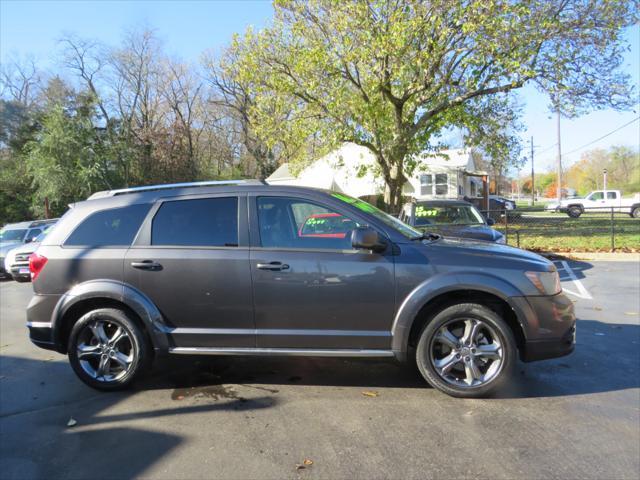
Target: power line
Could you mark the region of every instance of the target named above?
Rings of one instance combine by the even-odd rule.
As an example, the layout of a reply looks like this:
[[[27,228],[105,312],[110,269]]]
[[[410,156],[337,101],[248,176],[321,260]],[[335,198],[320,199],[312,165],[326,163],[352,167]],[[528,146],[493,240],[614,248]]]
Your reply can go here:
[[[558,144],[556,143],[553,144],[545,148],[544,149],[537,152],[539,154],[541,154],[553,148]]]
[[[583,145],[568,152],[564,152],[563,155],[568,155],[573,153],[595,143],[605,138],[635,122],[640,120],[640,117],[636,117],[636,118],[632,120],[610,132],[598,138]]]

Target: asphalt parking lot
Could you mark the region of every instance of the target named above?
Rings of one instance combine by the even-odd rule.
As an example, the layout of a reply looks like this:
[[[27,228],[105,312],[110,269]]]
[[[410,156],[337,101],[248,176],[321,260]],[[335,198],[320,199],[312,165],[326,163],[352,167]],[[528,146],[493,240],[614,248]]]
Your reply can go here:
[[[330,359],[184,358],[165,360],[131,391],[108,394],[93,391],[76,379],[64,356],[32,347],[26,335],[24,311],[31,294],[30,284],[0,282],[0,478],[8,478],[284,478],[637,478],[640,467],[640,268],[638,262],[558,262],[564,287],[576,304],[578,318],[577,351],[569,357],[519,366],[517,378],[498,398],[479,400],[452,399],[427,386],[415,370],[395,363]],[[66,426],[72,417],[76,426]]]

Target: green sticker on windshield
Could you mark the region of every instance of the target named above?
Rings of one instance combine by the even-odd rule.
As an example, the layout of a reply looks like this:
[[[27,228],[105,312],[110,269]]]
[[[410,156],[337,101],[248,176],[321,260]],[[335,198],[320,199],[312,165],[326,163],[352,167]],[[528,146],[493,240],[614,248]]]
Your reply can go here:
[[[369,213],[373,213],[377,211],[377,209],[368,203],[358,199],[355,199],[337,192],[333,192],[331,195],[340,200],[350,204],[361,210]]]
[[[415,217],[433,217],[437,216],[438,210],[436,209],[428,209],[422,206],[417,206],[415,212]]]

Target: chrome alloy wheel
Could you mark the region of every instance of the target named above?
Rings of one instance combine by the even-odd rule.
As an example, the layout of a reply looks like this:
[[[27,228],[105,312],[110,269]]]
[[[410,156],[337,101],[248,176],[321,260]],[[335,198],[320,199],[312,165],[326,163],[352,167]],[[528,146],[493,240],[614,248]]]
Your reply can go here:
[[[432,339],[429,350],[430,361],[439,376],[449,383],[461,388],[477,387],[488,383],[498,376],[503,366],[504,349],[496,330],[487,323],[477,319],[453,319],[444,324]]]
[[[134,359],[135,347],[128,333],[121,325],[109,320],[97,320],[87,325],[79,334],[77,346],[77,356],[80,364],[84,371],[93,378],[101,382],[110,382],[121,379],[129,372]]]

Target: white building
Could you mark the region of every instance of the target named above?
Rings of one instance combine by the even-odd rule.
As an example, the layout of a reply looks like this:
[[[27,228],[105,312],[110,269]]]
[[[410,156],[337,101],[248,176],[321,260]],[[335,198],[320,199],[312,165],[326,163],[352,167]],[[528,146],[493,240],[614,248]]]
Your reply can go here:
[[[363,166],[376,166],[375,156],[367,148],[351,143],[346,143],[339,148],[314,162],[296,175],[292,174],[287,163],[283,164],[266,180],[270,185],[295,185],[329,189],[357,197],[380,195],[384,192],[384,182],[379,176],[375,176],[369,167],[364,170]],[[465,197],[479,197],[483,194],[482,177],[486,180],[486,172],[478,172],[470,151],[461,149],[441,151],[437,156],[433,154],[423,154],[418,166],[408,180],[403,189],[404,195],[419,199],[455,199]]]

